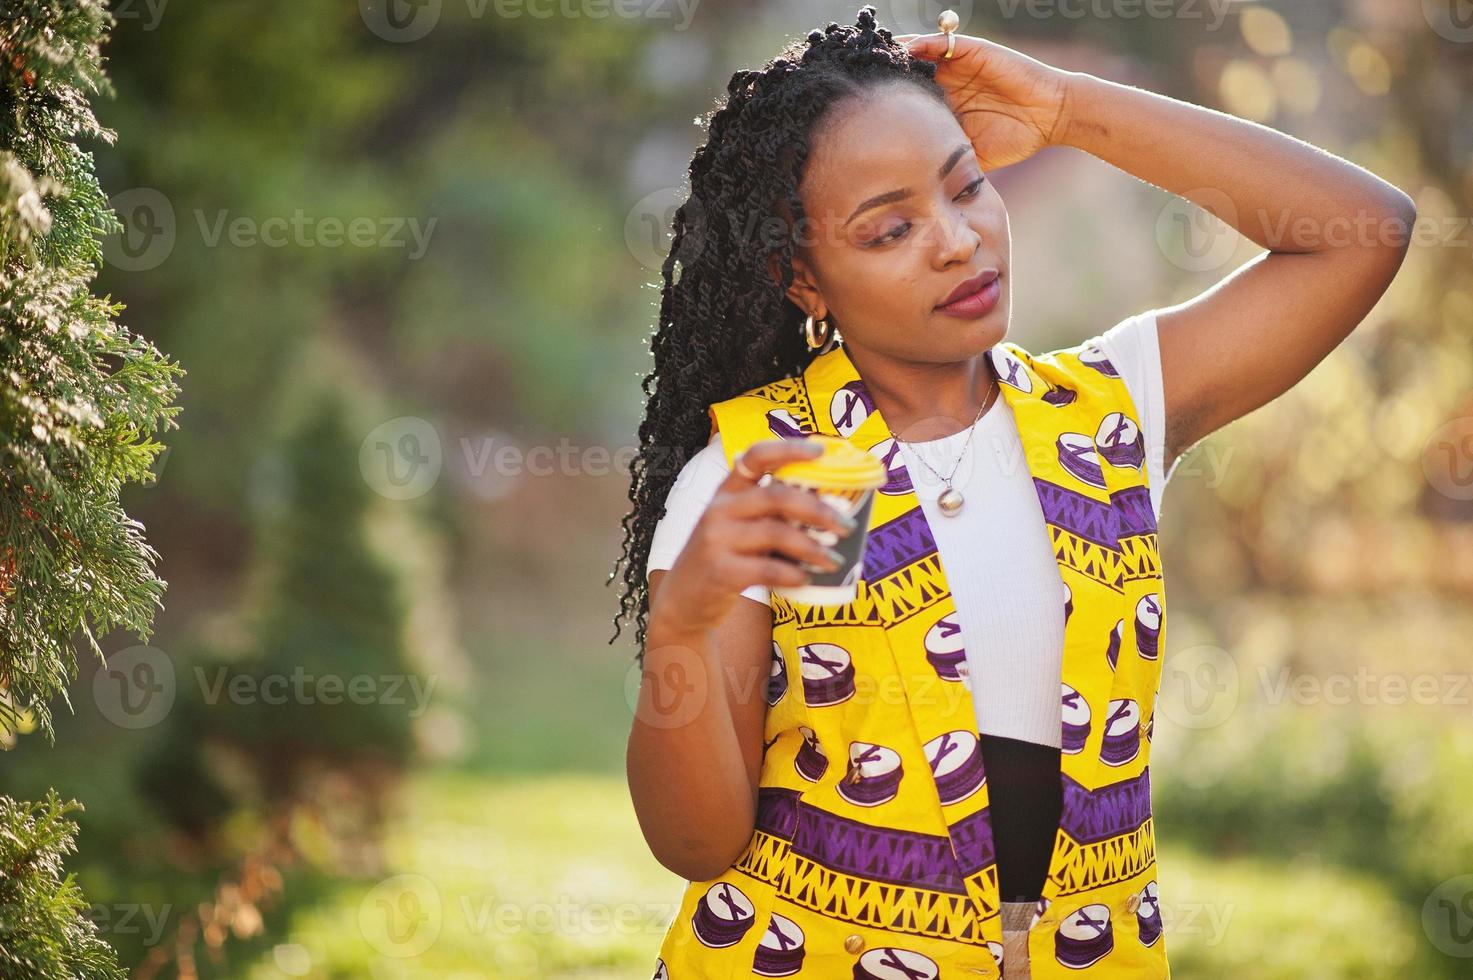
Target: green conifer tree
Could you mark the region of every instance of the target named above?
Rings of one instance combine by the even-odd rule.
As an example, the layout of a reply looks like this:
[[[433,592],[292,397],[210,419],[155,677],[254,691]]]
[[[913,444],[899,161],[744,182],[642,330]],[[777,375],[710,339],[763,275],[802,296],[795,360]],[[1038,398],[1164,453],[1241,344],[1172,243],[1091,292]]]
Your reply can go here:
[[[101,237],[120,228],[96,179],[92,157],[75,143],[80,138],[111,142],[116,134],[100,126],[88,103],[89,93],[110,91],[98,50],[112,19],[98,0],[11,0],[0,24],[0,332],[0,687],[6,691],[0,726],[11,731],[29,715],[50,738],[49,702],[76,673],[73,641],[79,632],[100,658],[96,635],[121,627],[146,639],[165,585],[153,571],[154,554],[118,500],[123,485],[147,480],[160,445],[152,436],[173,423],[179,367],[114,319],[121,306],[90,294],[90,284],[102,262]]]
[[[100,0],[6,0],[0,19],[0,406],[0,745],[34,727],[54,741],[49,704],[77,674],[74,644],[81,635],[99,658],[98,636],[120,627],[146,640],[164,587],[153,567],[156,556],[119,503],[122,486],[149,478],[159,431],[173,425],[179,367],[114,319],[121,307],[91,293],[90,284],[102,262],[101,238],[119,227],[95,176],[92,157],[76,141],[114,139],[89,108],[92,94],[111,94],[99,49],[114,21]],[[66,815],[79,806],[52,793],[34,805],[0,797],[0,978],[122,978],[115,955],[86,916],[87,904],[61,862],[74,848],[75,825]]]
[[[103,940],[87,915],[89,907],[71,875],[62,875],[62,857],[73,851],[76,826],[67,815],[79,805],[62,801],[52,789],[41,803],[22,803],[0,795],[0,899],[0,978],[7,980],[36,980],[40,978],[85,978],[89,980],[124,980],[128,974],[118,966],[115,951]]]

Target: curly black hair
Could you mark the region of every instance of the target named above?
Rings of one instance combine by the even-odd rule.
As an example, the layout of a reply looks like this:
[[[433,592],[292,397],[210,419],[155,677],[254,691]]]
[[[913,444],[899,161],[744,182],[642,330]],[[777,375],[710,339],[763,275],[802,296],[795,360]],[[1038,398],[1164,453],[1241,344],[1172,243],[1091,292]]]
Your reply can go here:
[[[647,562],[655,525],[665,512],[665,499],[682,466],[709,441],[708,405],[786,376],[798,376],[815,356],[800,333],[807,314],[788,299],[795,245],[806,222],[798,191],[814,132],[831,107],[878,84],[909,80],[945,103],[933,63],[914,57],[876,22],[873,5],[859,9],[856,26],[829,25],[791,42],[761,70],[739,70],[728,80],[727,95],[706,117],[707,142],[696,149],[689,167],[689,195],[674,214],[671,247],[664,261],[659,323],[651,343],[655,367],[642,381],[647,410],[639,429],[640,451],[631,463],[630,512],[624,517],[625,547],[608,580],[613,582],[623,564],[625,585],[612,643],[631,607],[637,608],[637,658],[642,668],[648,613]]]

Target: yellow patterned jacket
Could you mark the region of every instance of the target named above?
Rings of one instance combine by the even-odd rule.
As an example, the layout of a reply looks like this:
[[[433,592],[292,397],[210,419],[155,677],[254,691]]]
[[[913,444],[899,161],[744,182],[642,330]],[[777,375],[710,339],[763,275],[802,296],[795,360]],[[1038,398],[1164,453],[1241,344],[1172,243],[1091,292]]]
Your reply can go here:
[[[872,501],[858,598],[845,606],[813,606],[773,596],[773,649],[756,828],[742,856],[716,879],[690,882],[660,948],[655,978],[714,980],[749,976],[903,980],[1001,976],[1003,948],[998,883],[978,729],[956,609],[930,529],[894,442],[845,349],[837,345],[802,372],[711,405],[729,462],[756,440],[821,433],[841,436],[885,461],[889,479]],[[988,352],[1019,431],[1057,564],[1066,619],[1061,682],[1063,809],[1046,880],[1028,935],[1034,980],[1087,977],[1147,980],[1169,977],[1158,895],[1148,764],[1163,645],[1164,592],[1139,419],[1124,382],[1098,346],[1089,342],[1037,356],[1006,340]]]

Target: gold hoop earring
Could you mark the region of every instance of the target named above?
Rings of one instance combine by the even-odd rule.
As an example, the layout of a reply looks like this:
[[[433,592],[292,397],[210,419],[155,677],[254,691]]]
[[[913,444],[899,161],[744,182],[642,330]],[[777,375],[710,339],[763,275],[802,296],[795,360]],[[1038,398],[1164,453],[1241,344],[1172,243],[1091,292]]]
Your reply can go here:
[[[826,319],[818,321],[822,326],[823,334],[821,339],[816,339],[814,334],[815,320],[812,314],[808,314],[803,329],[804,337],[809,350],[825,353],[832,349],[836,332]]]

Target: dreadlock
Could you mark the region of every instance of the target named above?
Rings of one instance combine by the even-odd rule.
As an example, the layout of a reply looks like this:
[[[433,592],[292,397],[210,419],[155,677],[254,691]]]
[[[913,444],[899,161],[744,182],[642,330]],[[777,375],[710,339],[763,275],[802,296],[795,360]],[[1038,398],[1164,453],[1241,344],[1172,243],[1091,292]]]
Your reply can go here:
[[[631,607],[637,609],[637,659],[642,667],[648,613],[647,562],[655,525],[665,512],[665,499],[683,464],[709,441],[708,405],[786,376],[798,376],[814,358],[800,334],[806,314],[785,296],[793,280],[794,242],[806,222],[798,191],[816,126],[836,103],[881,83],[910,80],[944,102],[944,91],[934,82],[935,64],[913,57],[876,22],[873,5],[858,10],[856,27],[832,23],[790,43],[761,70],[739,70],[729,78],[726,98],[706,117],[707,142],[696,149],[688,169],[690,194],[674,214],[671,246],[662,266],[663,283],[658,326],[651,343],[655,367],[641,382],[647,409],[639,429],[640,451],[631,463],[630,512],[624,517],[625,547],[608,580],[612,583],[622,562],[625,585],[612,643]]]

